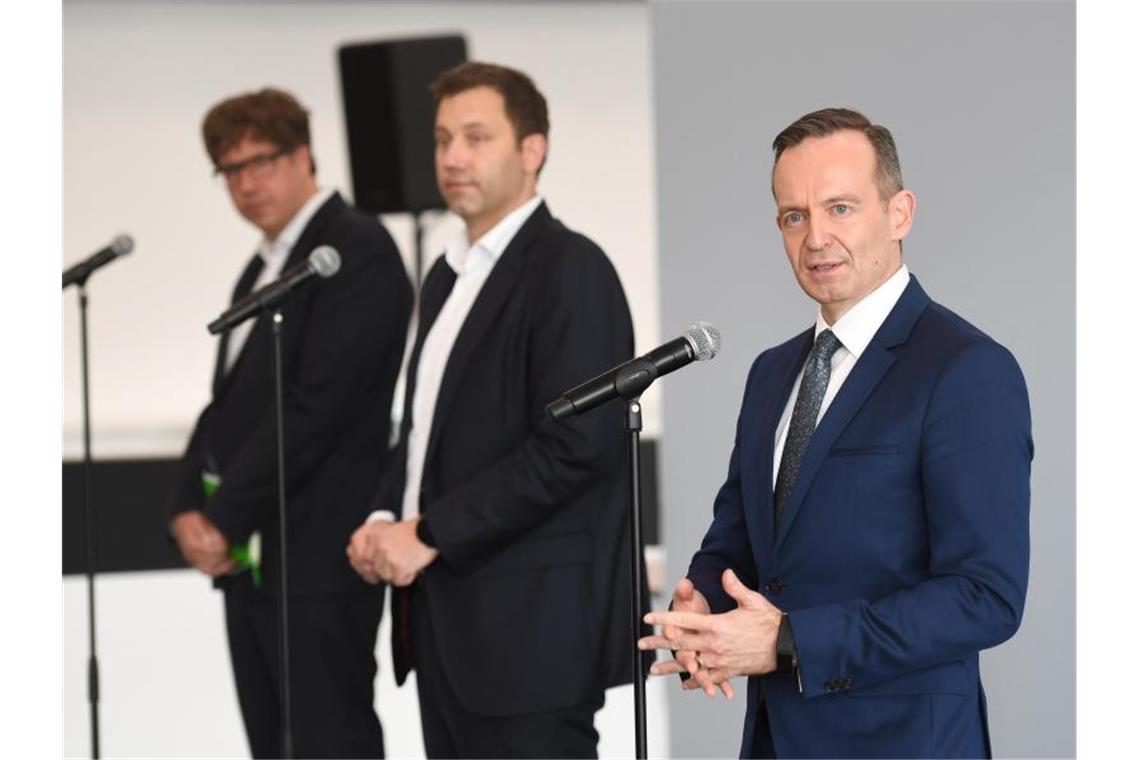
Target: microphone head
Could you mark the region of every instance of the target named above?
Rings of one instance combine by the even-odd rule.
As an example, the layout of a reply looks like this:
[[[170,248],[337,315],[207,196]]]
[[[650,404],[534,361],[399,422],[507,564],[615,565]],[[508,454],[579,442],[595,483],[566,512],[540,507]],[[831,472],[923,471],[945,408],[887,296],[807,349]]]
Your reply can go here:
[[[326,245],[322,245],[313,250],[308,258],[308,262],[313,271],[324,279],[332,276],[337,273],[341,265],[341,259],[336,249],[331,246]]]
[[[715,357],[721,348],[721,332],[716,326],[707,322],[699,321],[692,324],[683,335],[693,350],[697,361],[709,360]]]
[[[111,249],[115,256],[122,256],[128,254],[133,250],[134,242],[132,238],[128,235],[123,234],[115,237],[110,246]]]

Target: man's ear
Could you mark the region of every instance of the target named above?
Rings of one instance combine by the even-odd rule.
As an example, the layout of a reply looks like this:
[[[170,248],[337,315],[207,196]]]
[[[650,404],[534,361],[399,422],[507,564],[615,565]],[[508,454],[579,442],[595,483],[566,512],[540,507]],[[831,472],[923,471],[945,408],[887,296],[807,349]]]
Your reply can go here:
[[[523,159],[523,164],[527,173],[536,175],[544,162],[547,154],[548,146],[547,138],[543,135],[538,133],[533,133],[523,138],[520,146]]]
[[[316,167],[312,157],[312,151],[310,146],[302,144],[295,150],[289,158],[307,169],[314,177],[316,173]]]
[[[896,193],[890,200],[888,206],[888,211],[891,227],[891,240],[900,241],[908,235],[913,223],[917,200],[913,192],[904,189]]]

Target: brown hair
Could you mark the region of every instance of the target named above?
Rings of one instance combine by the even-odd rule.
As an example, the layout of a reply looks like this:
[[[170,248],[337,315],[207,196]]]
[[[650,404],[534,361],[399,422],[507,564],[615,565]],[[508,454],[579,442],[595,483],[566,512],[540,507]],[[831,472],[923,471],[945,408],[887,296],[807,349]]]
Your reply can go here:
[[[825,108],[802,116],[777,135],[772,146],[774,150],[773,172],[783,152],[810,137],[824,137],[840,131],[851,130],[860,132],[868,138],[874,150],[876,158],[875,178],[881,201],[885,203],[904,187],[895,141],[887,127],[872,124],[861,112],[844,108]]]
[[[526,137],[533,134],[549,135],[549,121],[546,100],[528,76],[520,71],[500,65],[469,61],[442,73],[431,85],[431,91],[435,98],[437,106],[440,100],[480,86],[490,87],[499,93],[504,100],[506,114],[513,127],[519,144]]]
[[[208,154],[216,167],[221,156],[248,136],[275,144],[280,150],[291,151],[310,144],[308,112],[290,93],[273,88],[264,89],[231,97],[215,105],[206,115],[202,124],[202,136]],[[314,175],[316,170],[314,161],[311,167]]]

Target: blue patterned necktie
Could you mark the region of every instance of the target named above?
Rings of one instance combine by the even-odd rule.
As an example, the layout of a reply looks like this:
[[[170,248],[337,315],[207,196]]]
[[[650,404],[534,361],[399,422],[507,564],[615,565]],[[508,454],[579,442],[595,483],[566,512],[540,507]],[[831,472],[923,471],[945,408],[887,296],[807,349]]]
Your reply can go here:
[[[817,336],[814,346],[808,356],[789,426],[777,476],[774,504],[774,529],[778,532],[785,505],[792,492],[801,461],[815,428],[821,405],[829,382],[832,357],[842,344],[830,330],[825,330]]]

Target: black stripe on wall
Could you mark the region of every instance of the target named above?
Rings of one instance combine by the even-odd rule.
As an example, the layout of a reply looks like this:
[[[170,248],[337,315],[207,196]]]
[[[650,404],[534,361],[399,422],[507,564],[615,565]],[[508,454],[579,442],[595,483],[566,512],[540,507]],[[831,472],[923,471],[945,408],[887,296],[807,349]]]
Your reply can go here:
[[[96,533],[96,572],[103,573],[184,568],[185,564],[167,532],[167,502],[176,476],[178,459],[172,458],[96,460],[93,465],[93,484]],[[84,526],[83,484],[83,463],[76,461],[64,461],[62,469],[62,564],[64,576],[86,573]],[[643,536],[647,545],[660,544],[658,495],[657,446],[654,440],[642,440],[642,459]]]
[[[178,459],[130,459],[98,461],[93,463],[92,488],[94,496],[93,506],[96,540],[96,573],[180,568],[185,566],[176,546],[169,540],[167,532],[167,503],[176,475]],[[62,563],[64,576],[86,572],[84,527],[83,462],[64,461],[62,476]]]

